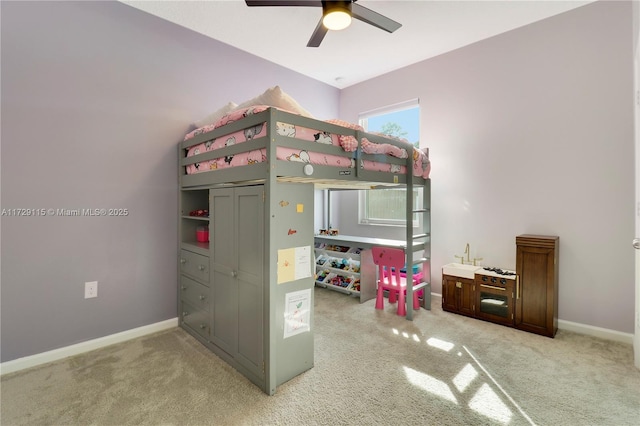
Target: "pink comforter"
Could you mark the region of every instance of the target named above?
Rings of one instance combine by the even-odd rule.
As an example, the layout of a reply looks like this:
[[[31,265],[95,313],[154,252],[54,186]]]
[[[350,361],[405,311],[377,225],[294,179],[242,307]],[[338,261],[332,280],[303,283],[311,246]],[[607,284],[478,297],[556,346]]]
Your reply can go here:
[[[279,160],[292,161],[347,168],[354,168],[356,163],[353,159],[342,156],[313,152],[313,143],[329,144],[341,147],[344,151],[353,152],[358,148],[358,141],[352,136],[329,133],[281,122],[276,122],[278,135],[310,141],[308,149],[299,149],[278,147],[276,155]],[[187,174],[191,174],[231,167],[256,164],[267,161],[265,149],[258,149],[188,165],[186,169]],[[248,141],[266,135],[266,123],[261,123],[255,126],[189,147],[187,153],[187,157]],[[250,115],[265,111],[270,106],[258,105],[229,113],[213,124],[194,130],[185,136],[185,141]],[[362,151],[366,153],[391,155],[400,158],[407,158],[407,151],[391,144],[375,144],[362,137]],[[413,149],[413,175],[429,178],[430,164],[427,150]],[[366,160],[362,160],[359,167],[368,170],[396,173],[405,173],[405,166]],[[327,122],[362,131],[360,126],[339,120],[328,120]]]

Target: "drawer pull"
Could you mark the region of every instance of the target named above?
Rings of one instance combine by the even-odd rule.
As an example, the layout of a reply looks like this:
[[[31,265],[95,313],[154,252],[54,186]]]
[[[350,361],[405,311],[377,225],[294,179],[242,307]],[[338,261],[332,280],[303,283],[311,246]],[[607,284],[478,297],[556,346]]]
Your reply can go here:
[[[204,271],[205,270],[205,266],[203,265],[199,265],[198,268],[200,271]]]
[[[199,300],[204,300],[206,297],[207,296],[201,295],[199,296]]]
[[[181,258],[180,261],[180,263],[184,265],[185,263],[186,265],[186,260],[185,258]]]
[[[181,286],[181,290],[183,290],[183,291],[187,289],[187,287],[185,286]]]
[[[462,283],[458,281],[456,283],[456,288],[462,288]]]
[[[184,310],[182,314],[183,316],[184,317],[185,317],[189,315],[189,313],[185,311]]]
[[[198,326],[202,329],[205,329],[206,328],[206,324],[201,324]]]
[[[495,286],[488,285],[482,284],[480,284],[480,287],[488,288],[496,290],[504,291],[507,289],[499,287]]]

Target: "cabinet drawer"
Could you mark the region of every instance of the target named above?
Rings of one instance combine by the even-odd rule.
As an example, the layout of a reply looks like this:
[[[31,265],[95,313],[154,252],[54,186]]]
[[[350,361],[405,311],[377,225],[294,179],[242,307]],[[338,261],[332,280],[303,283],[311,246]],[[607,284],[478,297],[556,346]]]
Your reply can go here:
[[[183,301],[182,303],[181,318],[183,323],[203,337],[208,339],[210,327],[210,318],[209,311],[207,310],[198,309]]]
[[[210,292],[208,287],[183,275],[181,276],[180,291],[181,299],[200,309],[208,310],[209,304],[209,296]]]
[[[200,280],[205,283],[209,283],[209,258],[205,256],[185,250],[181,250],[180,266],[181,272]]]

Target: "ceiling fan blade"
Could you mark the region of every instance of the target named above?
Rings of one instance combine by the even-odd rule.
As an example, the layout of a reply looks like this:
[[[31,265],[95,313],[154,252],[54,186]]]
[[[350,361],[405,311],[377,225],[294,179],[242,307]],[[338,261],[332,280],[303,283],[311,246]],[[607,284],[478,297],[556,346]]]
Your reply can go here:
[[[303,6],[307,6],[322,7],[322,1],[314,0],[245,0],[247,6],[297,6],[295,7]]]
[[[311,37],[306,47],[318,47],[321,43],[328,31],[328,30],[323,24],[321,18]]]
[[[401,24],[389,18],[360,5],[353,3],[351,4],[352,10],[352,17],[377,27],[391,33],[393,32],[402,26]]]

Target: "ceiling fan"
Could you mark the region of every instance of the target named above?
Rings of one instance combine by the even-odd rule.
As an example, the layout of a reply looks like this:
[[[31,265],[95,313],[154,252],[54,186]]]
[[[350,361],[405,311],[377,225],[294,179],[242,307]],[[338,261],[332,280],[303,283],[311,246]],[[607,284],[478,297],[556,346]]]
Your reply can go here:
[[[343,1],[295,0],[245,0],[248,6],[301,6],[322,7],[323,11],[323,15],[315,29],[306,47],[318,47],[329,30],[338,30],[346,28],[350,25],[352,18],[354,18],[367,23],[391,33],[401,27],[401,24],[367,8],[356,4],[357,0]]]

